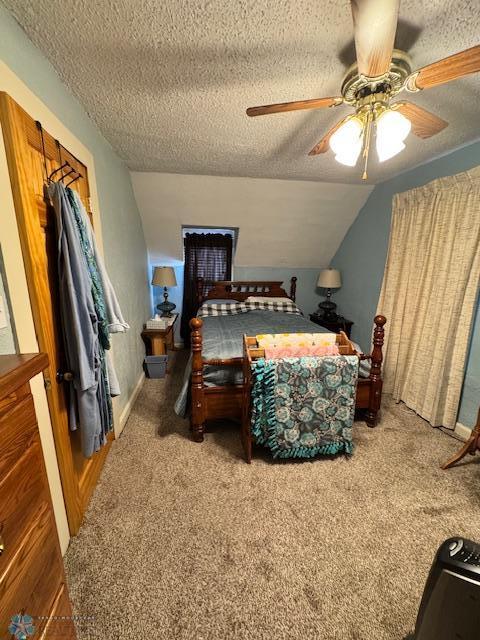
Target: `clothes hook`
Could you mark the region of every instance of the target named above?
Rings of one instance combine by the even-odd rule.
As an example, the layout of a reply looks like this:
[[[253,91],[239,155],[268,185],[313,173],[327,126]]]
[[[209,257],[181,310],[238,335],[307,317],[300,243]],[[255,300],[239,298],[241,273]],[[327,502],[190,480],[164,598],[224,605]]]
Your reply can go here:
[[[39,130],[41,138],[43,159],[44,161],[45,177],[49,181],[48,174],[47,161],[45,149],[45,143],[43,129],[41,122],[37,120],[36,122],[35,120],[36,128]]]
[[[71,168],[67,161],[63,165],[51,172],[48,178],[49,183],[53,178],[54,175],[60,171],[63,171],[67,166]]]
[[[77,172],[75,173],[78,173],[77,177],[73,178],[68,184],[66,184],[67,187],[80,178],[82,178],[83,177],[81,173]]]

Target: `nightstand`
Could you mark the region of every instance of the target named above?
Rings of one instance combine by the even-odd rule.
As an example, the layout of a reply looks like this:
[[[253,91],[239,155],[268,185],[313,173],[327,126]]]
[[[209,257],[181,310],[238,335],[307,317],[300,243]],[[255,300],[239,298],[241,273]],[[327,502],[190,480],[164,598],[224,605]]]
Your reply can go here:
[[[146,355],[165,355],[168,349],[174,350],[174,329],[178,314],[172,314],[172,317],[167,318],[168,324],[165,329],[147,329],[145,325],[141,335],[146,347]]]
[[[314,313],[310,315],[310,321],[327,329],[332,332],[337,333],[344,331],[348,338],[350,338],[352,325],[355,324],[351,321],[346,319],[341,316],[337,316],[337,319],[332,321],[323,319],[324,318]]]

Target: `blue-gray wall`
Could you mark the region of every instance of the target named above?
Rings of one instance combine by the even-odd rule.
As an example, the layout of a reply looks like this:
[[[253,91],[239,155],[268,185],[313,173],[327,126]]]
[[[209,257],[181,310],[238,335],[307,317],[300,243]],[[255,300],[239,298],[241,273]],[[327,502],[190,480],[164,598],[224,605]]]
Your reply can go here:
[[[149,315],[150,307],[146,275],[147,265],[147,255],[141,222],[133,192],[129,173],[126,167],[90,119],[83,108],[60,80],[55,70],[43,55],[31,42],[6,9],[0,6],[0,57],[10,68],[50,109],[89,150],[94,157],[96,177],[101,214],[104,249],[106,265],[115,288],[125,317],[132,327],[129,333],[114,336],[113,341],[116,367],[122,391],[120,406],[124,404],[132,392],[141,373],[144,350],[140,335],[143,323]],[[3,353],[12,348],[12,339],[3,338],[0,342]]]
[[[393,195],[417,187],[437,178],[462,172],[480,164],[480,143],[474,143],[376,186],[346,235],[331,263],[342,271],[343,287],[335,295],[336,300],[346,316],[354,320],[353,337],[366,350],[369,346],[371,337],[372,323],[379,297],[388,247]],[[477,311],[473,329],[458,419],[463,425],[474,426],[480,400],[480,314],[477,303]]]

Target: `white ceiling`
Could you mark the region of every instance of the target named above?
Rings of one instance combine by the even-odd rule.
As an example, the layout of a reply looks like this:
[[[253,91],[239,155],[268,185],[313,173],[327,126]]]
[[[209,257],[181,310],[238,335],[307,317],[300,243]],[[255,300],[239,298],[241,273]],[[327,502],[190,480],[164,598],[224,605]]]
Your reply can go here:
[[[64,0],[52,4],[51,0],[3,0],[34,42],[45,54],[131,170],[348,182],[359,182],[360,170],[337,165],[330,152],[320,157],[306,157],[309,150],[332,124],[348,112],[348,107],[274,115],[251,119],[244,114],[246,106],[338,94],[344,70],[353,61],[352,24],[348,0],[161,0]],[[408,49],[416,68],[476,44],[480,41],[480,0],[402,0],[396,46]],[[413,96],[411,100],[426,107],[450,122],[450,127],[426,142],[409,135],[405,152],[381,165],[371,162],[371,183],[380,181],[478,138],[480,115],[480,73]]]

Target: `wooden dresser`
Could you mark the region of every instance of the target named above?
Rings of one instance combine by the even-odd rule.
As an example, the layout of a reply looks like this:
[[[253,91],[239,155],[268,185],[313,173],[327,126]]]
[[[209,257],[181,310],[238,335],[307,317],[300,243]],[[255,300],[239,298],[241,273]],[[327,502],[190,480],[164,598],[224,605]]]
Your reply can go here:
[[[75,638],[71,607],[65,580],[64,570],[32,396],[30,390],[29,380],[48,366],[48,360],[45,354],[0,356],[0,543],[0,639],[15,637],[9,630],[12,617],[17,614],[32,616],[35,632],[32,637],[42,639]]]

